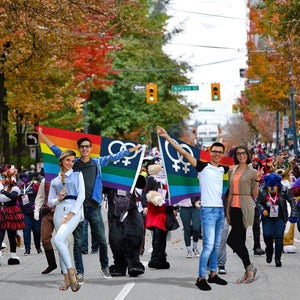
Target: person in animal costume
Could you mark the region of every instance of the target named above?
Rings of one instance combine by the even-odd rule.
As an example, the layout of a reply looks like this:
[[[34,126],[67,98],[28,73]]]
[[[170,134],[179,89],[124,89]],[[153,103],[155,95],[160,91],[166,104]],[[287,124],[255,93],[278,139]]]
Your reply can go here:
[[[291,190],[292,193],[296,199],[296,201],[298,216],[297,226],[299,233],[300,231],[300,217],[299,219],[300,213],[300,175],[293,184]]]
[[[271,173],[264,176],[264,184],[256,200],[256,204],[261,210],[263,233],[264,241],[266,245],[266,262],[271,264],[273,255],[273,240],[275,240],[275,261],[276,267],[282,267],[281,258],[283,250],[283,239],[285,226],[287,221],[293,224],[297,222],[298,215],[294,196],[292,194],[289,188],[288,188],[281,183],[282,178],[278,175],[274,173]],[[289,202],[291,209],[290,218],[288,215],[287,202]]]
[[[152,245],[153,249],[150,260],[148,264],[148,268],[165,269],[169,269],[170,265],[166,258],[166,249],[167,235],[169,231],[175,230],[180,226],[176,218],[173,206],[169,204],[168,197],[166,174],[162,167],[160,158],[158,157],[148,164],[148,173],[149,175],[146,179],[146,186],[143,201],[147,200],[147,207],[143,212],[147,214],[146,219],[146,229],[152,230]]]
[[[104,188],[102,193],[107,194],[108,204],[108,216],[109,238],[109,243],[113,254],[114,264],[109,267],[109,271],[112,277],[121,276],[126,276],[127,268],[129,276],[135,277],[144,273],[145,267],[140,261],[140,251],[142,246],[144,226],[142,219],[137,207],[137,200],[141,195],[146,183],[145,177],[140,175],[138,178],[135,188],[132,194],[124,190],[109,188]]]
[[[16,203],[19,195],[20,195],[20,191],[16,184],[16,180],[15,176],[17,172],[15,168],[9,165],[4,165],[0,170],[1,177],[0,182],[0,246],[3,241],[5,236],[5,232],[7,232],[10,245],[10,257],[8,260],[8,265],[13,265],[20,264],[20,260],[16,253],[16,234],[17,230],[23,229],[25,225],[23,221],[24,217],[19,207]],[[1,249],[0,251],[0,266],[1,264]]]
[[[282,179],[281,183],[289,188],[291,188],[290,179],[291,165],[288,159],[288,156],[284,153],[280,153],[272,163],[272,170],[278,175],[282,177]],[[286,253],[296,253],[296,248],[294,245],[294,238],[295,224],[293,223],[287,222],[284,235],[283,248],[283,252]]]

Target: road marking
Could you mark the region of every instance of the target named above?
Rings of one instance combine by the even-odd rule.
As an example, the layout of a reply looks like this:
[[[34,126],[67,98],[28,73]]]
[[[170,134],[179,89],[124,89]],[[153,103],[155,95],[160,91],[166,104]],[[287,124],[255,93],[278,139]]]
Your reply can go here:
[[[134,287],[135,283],[129,283],[124,286],[124,287],[117,296],[117,297],[113,299],[115,300],[121,300],[125,299],[125,298],[132,288]]]

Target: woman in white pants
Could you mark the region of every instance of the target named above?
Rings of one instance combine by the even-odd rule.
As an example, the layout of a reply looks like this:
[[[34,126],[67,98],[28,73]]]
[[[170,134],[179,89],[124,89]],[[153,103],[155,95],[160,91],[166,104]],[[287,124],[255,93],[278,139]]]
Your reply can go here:
[[[51,181],[50,192],[49,190],[48,203],[49,207],[55,206],[54,219],[54,223],[56,231],[54,242],[59,254],[61,268],[64,275],[64,284],[59,287],[59,289],[64,291],[71,287],[72,291],[75,292],[79,290],[80,286],[77,281],[75,271],[72,267],[70,255],[68,248],[68,238],[80,222],[84,220],[83,211],[83,202],[85,198],[85,187],[82,173],[73,171],[72,167],[73,167],[76,155],[74,151],[70,150],[66,150],[62,152],[59,160],[60,172],[58,176]]]

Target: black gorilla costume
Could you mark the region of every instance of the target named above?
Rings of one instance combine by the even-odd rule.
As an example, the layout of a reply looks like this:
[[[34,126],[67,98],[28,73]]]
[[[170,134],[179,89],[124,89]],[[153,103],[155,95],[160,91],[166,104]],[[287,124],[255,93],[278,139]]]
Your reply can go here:
[[[136,203],[138,197],[135,189],[143,189],[146,184],[145,178],[143,176],[139,176],[134,192],[131,194],[125,191],[110,188],[106,188],[102,191],[107,194],[108,204],[108,215],[109,237],[109,241],[112,253],[113,253],[114,264],[109,267],[109,269],[111,276],[126,276],[126,270],[128,267],[128,272],[129,276],[135,277],[144,273],[145,269],[144,265],[140,261],[140,251],[143,239],[143,233],[144,227],[141,215],[138,211]]]

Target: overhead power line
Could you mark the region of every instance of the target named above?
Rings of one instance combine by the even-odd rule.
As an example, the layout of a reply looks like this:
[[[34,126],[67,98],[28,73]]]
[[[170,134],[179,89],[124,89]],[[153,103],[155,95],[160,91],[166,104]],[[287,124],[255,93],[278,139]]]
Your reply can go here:
[[[112,71],[117,71],[119,70],[123,72],[153,72],[168,71],[179,70],[183,68],[181,67],[177,67],[175,68],[161,68],[143,69],[112,69]],[[204,67],[205,66],[217,64],[224,63],[236,60],[243,58],[244,57],[236,57],[238,58],[233,58],[225,60],[213,62],[203,64],[199,65],[192,66],[192,68]]]
[[[219,15],[212,14],[197,12],[183,10],[179,10],[171,8],[168,8],[168,10],[172,10],[174,11],[187,13],[201,15],[207,16],[218,17],[232,19],[247,21],[246,20],[245,18],[234,17],[221,15]]]

